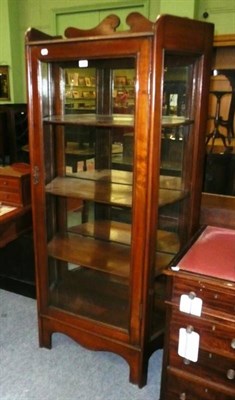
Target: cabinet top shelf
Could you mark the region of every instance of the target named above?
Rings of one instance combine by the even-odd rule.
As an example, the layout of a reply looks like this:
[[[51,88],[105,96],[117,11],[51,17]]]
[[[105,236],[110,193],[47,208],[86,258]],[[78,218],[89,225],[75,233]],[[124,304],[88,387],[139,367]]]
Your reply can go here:
[[[44,118],[44,123],[51,124],[65,125],[69,124],[74,125],[80,124],[81,125],[95,126],[106,127],[134,127],[134,116],[130,114],[119,114],[105,115],[90,113],[88,114],[73,114],[55,115],[49,116]],[[193,120],[184,117],[178,116],[162,116],[162,127],[168,127],[192,124]]]

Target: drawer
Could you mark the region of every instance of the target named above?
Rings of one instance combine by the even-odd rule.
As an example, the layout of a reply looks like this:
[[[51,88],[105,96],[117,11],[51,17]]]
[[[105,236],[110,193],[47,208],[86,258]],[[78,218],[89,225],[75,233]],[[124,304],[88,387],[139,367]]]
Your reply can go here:
[[[19,206],[25,206],[31,203],[30,177],[29,173],[24,175],[15,177],[15,176],[0,176],[0,201],[9,204]]]
[[[172,316],[170,328],[170,341],[174,341],[178,343],[179,328],[187,328],[187,326],[192,326],[196,332],[200,335],[200,349],[215,353],[229,358],[234,359],[234,365],[235,363],[235,323],[233,323],[226,325],[222,323],[215,322],[213,319],[205,319],[201,317],[196,317],[186,314],[180,312],[172,309]]]
[[[17,192],[0,192],[0,201],[2,201],[4,203],[15,205],[21,205],[22,202],[21,197],[21,193]]]
[[[218,386],[214,387],[209,380],[207,383],[206,379],[199,379],[194,375],[189,375],[183,374],[175,369],[170,368],[167,372],[166,381],[166,386],[162,388],[162,393],[161,400],[234,400],[235,396],[235,391],[229,391],[225,388]],[[225,393],[223,389],[225,389]]]
[[[235,285],[229,286],[224,285],[224,286],[211,283],[206,280],[197,280],[183,279],[179,277],[173,277],[174,282],[172,290],[171,301],[179,307],[181,294],[185,294],[194,293],[197,297],[201,298],[203,302],[202,309],[202,313],[206,311],[207,308],[215,311],[216,313],[221,312],[234,315],[235,311]]]
[[[178,342],[171,342],[169,350],[169,365],[182,371],[183,372],[197,376],[207,380],[214,384],[218,384],[225,388],[224,390],[230,391],[235,393],[235,357],[231,358],[227,358],[213,353],[213,350],[210,352],[204,350],[200,348],[197,362],[191,362],[179,356],[177,351],[178,349]]]
[[[20,186],[20,180],[19,178],[15,178],[3,177],[0,176],[0,191],[15,191],[19,190]]]

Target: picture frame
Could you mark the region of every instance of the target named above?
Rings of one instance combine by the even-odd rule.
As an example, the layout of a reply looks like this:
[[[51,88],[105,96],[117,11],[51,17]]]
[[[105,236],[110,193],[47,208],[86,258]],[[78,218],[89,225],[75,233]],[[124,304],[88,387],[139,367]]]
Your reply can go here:
[[[126,85],[127,79],[127,77],[125,76],[116,76],[115,79],[115,85],[119,86]]]
[[[81,86],[85,86],[85,78],[83,77],[79,77],[78,80],[78,85]]]
[[[82,95],[80,91],[74,90],[73,93],[73,97],[74,99],[78,99],[82,97]]]
[[[83,91],[83,97],[86,98],[90,98],[91,96],[90,95],[90,91]]]
[[[67,77],[68,85],[73,86],[78,86],[78,81],[79,77],[78,73],[74,72],[72,72],[68,71],[67,73]]]
[[[72,90],[66,90],[65,94],[65,98],[68,99],[72,99],[73,98],[73,94]]]
[[[92,86],[91,85],[91,79],[88,77],[83,78],[85,79],[85,85],[88,87]]]
[[[10,100],[10,92],[9,75],[9,66],[5,65],[0,65],[0,101],[3,101]]]
[[[128,96],[132,98],[136,97],[135,96],[135,90],[129,89],[128,92]]]
[[[127,79],[127,85],[129,86],[133,86],[134,88],[135,83],[135,79],[133,78],[131,79]]]
[[[90,76],[91,86],[94,87],[95,87],[96,83],[96,78],[92,76],[91,78]]]

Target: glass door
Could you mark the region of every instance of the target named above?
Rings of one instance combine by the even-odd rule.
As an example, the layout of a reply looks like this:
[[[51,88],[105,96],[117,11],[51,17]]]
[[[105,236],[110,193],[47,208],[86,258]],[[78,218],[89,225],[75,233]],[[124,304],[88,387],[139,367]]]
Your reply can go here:
[[[135,61],[132,57],[117,60],[97,59],[78,60],[83,66],[79,68],[74,68],[74,62],[50,63],[42,65],[42,82],[54,82],[46,88],[48,98],[44,105],[43,131],[44,131],[46,177],[47,229],[48,271],[48,299],[50,307],[66,311],[82,318],[90,319],[124,329],[129,328],[130,309],[131,243],[134,141],[135,97],[134,71]],[[119,100],[119,89],[125,84],[130,92],[129,96],[130,104],[126,100],[121,109],[116,105]],[[116,68],[116,64],[124,66],[126,71]],[[127,106],[131,108],[128,113],[123,111]],[[52,98],[53,93],[58,93],[57,99]],[[51,102],[53,112],[48,111]],[[131,145],[128,140],[131,134]]]

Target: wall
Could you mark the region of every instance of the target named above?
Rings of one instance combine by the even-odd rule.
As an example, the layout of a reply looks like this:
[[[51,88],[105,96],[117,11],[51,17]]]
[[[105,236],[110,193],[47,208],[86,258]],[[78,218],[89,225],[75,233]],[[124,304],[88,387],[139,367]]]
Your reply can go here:
[[[19,23],[20,17],[20,8],[21,2],[18,0],[0,0],[0,44],[1,42],[0,51],[0,65],[9,65],[10,97],[10,101],[4,101],[4,103],[17,103],[24,102],[25,98],[25,79],[24,56],[24,35],[20,31]]]
[[[67,0],[0,0],[0,64],[5,64],[10,65],[11,102],[24,102],[26,98],[25,91],[25,71],[24,48],[24,36],[27,28],[33,27],[53,35],[56,34],[56,26],[55,17],[59,11],[60,15],[71,13],[71,24],[76,11],[77,10],[85,9],[89,10],[101,8],[104,13],[110,6],[115,7],[120,5],[126,9],[133,5],[144,4],[145,15],[154,21],[159,13],[169,13],[203,20],[203,13],[208,11],[208,16],[207,21],[215,23],[215,34],[231,33],[235,33],[235,0],[193,0],[114,0],[110,1],[106,0]]]
[[[21,77],[25,75],[24,60],[24,41],[23,43],[24,36],[19,34],[19,22],[20,20],[19,15],[20,7],[19,9],[20,1],[18,0],[8,0],[9,10],[10,39],[11,45],[11,72],[10,79],[12,86],[12,102],[17,103],[21,103],[23,100],[22,93],[24,93],[25,81]]]
[[[10,74],[11,74],[12,68],[11,49],[10,28],[9,18],[8,7],[8,0],[0,0],[0,44],[1,42],[0,51],[0,66],[3,65],[7,65],[11,66]],[[13,88],[12,84],[12,80],[10,78],[10,90],[11,100],[12,98]]]
[[[57,34],[63,35],[65,30],[69,26],[78,26],[83,29],[87,29],[92,28],[97,25],[106,17],[111,14],[115,14],[119,16],[120,20],[120,24],[116,30],[125,30],[130,28],[126,24],[126,17],[132,12],[138,12],[148,17],[149,15],[149,0],[138,0],[126,1],[120,0],[115,2],[101,2],[94,5],[89,4],[89,6],[85,5],[71,8],[63,9],[58,8],[52,11],[53,31]]]
[[[215,24],[215,34],[235,34],[235,0],[199,0],[197,9],[197,13],[196,17],[199,19],[203,19],[206,21],[211,22]],[[203,18],[204,13],[208,14],[207,18]]]
[[[61,26],[57,27],[56,19],[58,23],[58,16],[63,16],[65,20],[67,19],[66,27],[69,25],[77,26],[72,22],[76,20],[76,11],[100,9],[102,10],[102,15],[109,13],[108,9],[112,8],[113,13],[121,14],[120,7],[127,11],[130,7],[135,6],[129,11],[140,11],[149,18],[150,12],[154,14],[154,20],[158,13],[159,5],[159,1],[153,0],[112,0],[112,2],[105,0],[89,0],[89,3],[85,0],[56,0],[38,0],[36,3],[35,0],[3,0],[6,2],[16,1],[16,7],[18,15],[18,37],[20,41],[19,46],[21,53],[18,60],[19,68],[21,71],[22,80],[18,84],[17,90],[21,92],[21,101],[25,101],[26,97],[25,77],[24,46],[24,36],[26,31],[29,27],[33,27],[52,35],[64,32]],[[95,26],[97,22],[94,14],[94,18],[88,19],[90,26],[91,27]]]
[[[161,1],[160,2],[160,10],[159,10],[161,14],[165,13],[166,14],[172,14],[181,16],[185,17],[194,18],[195,16],[195,0],[163,0]]]

